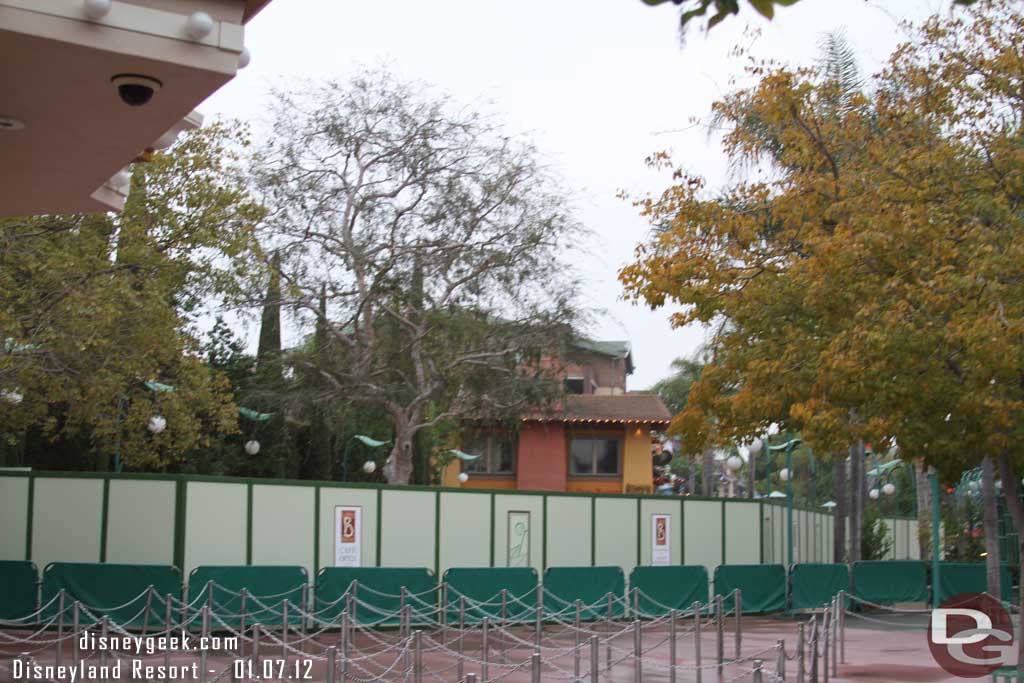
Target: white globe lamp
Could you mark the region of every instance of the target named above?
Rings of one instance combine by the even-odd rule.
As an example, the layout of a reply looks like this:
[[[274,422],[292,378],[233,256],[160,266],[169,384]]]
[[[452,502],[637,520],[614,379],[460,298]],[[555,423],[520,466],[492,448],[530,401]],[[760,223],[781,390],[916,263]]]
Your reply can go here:
[[[244,449],[247,454],[251,456],[254,456],[258,454],[261,446],[258,440],[253,439],[246,442],[244,446]]]
[[[869,492],[869,497],[873,500],[877,500],[879,497],[879,490],[876,488],[872,488]]]
[[[762,450],[764,445],[762,439],[758,438],[753,441],[749,447],[749,452],[755,456],[759,454]]]
[[[896,492],[896,488],[894,484],[890,482],[886,482],[882,487],[882,491],[885,495],[890,496]]]
[[[364,463],[362,467],[363,471],[367,474],[373,474],[376,470],[376,464],[374,460],[369,460]]]
[[[790,472],[788,468],[782,468],[779,472],[779,476],[781,480],[785,482],[790,480]]]
[[[166,429],[167,421],[162,415],[153,415],[148,422],[148,430],[154,434],[158,434],[162,432]]]
[[[735,472],[739,470],[742,466],[743,462],[741,458],[737,455],[731,455],[726,461],[726,465],[727,469],[731,472]]]
[[[469,476],[466,472],[461,472],[458,476],[458,481],[461,483],[465,483],[469,480]]]
[[[84,0],[83,5],[83,10],[86,17],[93,21],[98,21],[106,16],[111,11],[111,0]]]
[[[201,40],[210,34],[213,30],[214,26],[214,22],[211,16],[205,12],[198,11],[193,13],[188,17],[185,28],[187,35],[194,40]]]

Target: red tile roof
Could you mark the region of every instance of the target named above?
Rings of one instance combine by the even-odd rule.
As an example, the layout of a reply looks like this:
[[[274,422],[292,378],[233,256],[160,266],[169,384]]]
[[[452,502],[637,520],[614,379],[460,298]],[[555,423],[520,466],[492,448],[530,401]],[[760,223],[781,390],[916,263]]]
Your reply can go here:
[[[628,393],[615,395],[571,395],[566,397],[564,406],[545,417],[536,416],[528,419],[536,419],[575,423],[644,423],[666,425],[671,421],[672,416],[660,397],[655,394],[645,393]]]

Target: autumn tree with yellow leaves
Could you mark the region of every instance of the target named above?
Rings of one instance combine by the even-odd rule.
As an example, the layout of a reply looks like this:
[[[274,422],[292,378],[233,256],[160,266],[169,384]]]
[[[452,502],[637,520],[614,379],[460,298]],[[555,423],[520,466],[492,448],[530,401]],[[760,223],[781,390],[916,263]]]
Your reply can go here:
[[[674,173],[674,183],[660,195],[637,202],[655,230],[620,276],[629,295],[655,308],[672,301],[684,307],[671,321],[679,326],[697,322],[713,328],[713,356],[671,427],[693,447],[711,441],[750,438],[774,421],[800,434],[817,452],[837,454],[858,443],[897,444],[904,458],[921,458],[949,477],[988,458],[998,464],[1008,503],[1018,529],[1024,529],[1017,485],[1024,453],[1024,77],[1024,15],[1017,2],[991,1],[926,21],[894,53],[882,72],[853,90],[822,68],[750,67],[757,83],[714,104],[715,119],[728,128],[723,145],[734,166],[747,171],[727,186],[710,191],[704,180],[657,154],[650,164]]]

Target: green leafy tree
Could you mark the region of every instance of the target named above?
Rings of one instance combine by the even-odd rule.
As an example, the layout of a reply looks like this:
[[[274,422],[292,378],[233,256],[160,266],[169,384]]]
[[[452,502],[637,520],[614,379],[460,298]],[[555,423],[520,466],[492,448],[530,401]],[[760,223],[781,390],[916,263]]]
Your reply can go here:
[[[152,162],[134,165],[132,190],[122,213],[13,218],[0,221],[0,389],[15,400],[0,401],[0,432],[31,439],[24,456],[39,467],[49,465],[47,451],[55,444],[71,447],[72,461],[61,466],[106,468],[113,456],[130,467],[158,469],[171,465],[190,449],[208,445],[212,436],[237,429],[236,411],[226,378],[203,362],[192,325],[209,297],[232,297],[238,290],[238,273],[249,267],[254,246],[253,231],[264,211],[249,198],[236,168],[245,132],[226,124],[216,124],[189,134],[168,153],[154,155]],[[156,432],[147,428],[154,415],[164,418],[167,429]]]

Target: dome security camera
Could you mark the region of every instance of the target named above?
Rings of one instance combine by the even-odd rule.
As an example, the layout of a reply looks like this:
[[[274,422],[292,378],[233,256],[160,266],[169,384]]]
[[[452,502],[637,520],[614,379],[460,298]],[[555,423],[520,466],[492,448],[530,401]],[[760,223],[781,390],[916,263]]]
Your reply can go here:
[[[115,87],[121,100],[128,106],[139,107],[148,104],[156,93],[161,89],[162,85],[159,80],[147,76],[135,74],[119,74],[111,78],[111,82]]]

